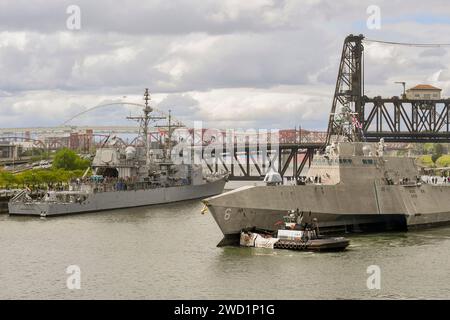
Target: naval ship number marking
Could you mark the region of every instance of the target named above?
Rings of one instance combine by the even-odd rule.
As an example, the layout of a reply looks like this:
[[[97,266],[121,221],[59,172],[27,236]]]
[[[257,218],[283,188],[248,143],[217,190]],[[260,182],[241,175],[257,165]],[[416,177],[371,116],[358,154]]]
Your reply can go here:
[[[228,221],[230,219],[231,215],[231,210],[232,209],[228,208],[225,210],[224,219],[224,220]]]

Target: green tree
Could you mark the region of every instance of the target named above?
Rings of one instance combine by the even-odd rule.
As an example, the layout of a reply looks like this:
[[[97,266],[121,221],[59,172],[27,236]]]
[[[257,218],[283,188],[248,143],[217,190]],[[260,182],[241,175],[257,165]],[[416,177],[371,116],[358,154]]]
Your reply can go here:
[[[439,158],[438,158],[436,162],[437,166],[442,167],[449,167],[450,165],[450,155],[444,155]]]
[[[434,143],[425,143],[423,144],[419,143],[418,146],[419,144],[425,154],[429,154],[433,153],[433,152],[435,145]]]
[[[16,181],[15,177],[12,173],[1,170],[0,171],[0,186],[4,186],[7,187],[12,185],[16,183]]]
[[[432,167],[434,164],[432,160],[430,155],[424,155],[419,157],[419,162],[425,166],[430,167]]]
[[[79,157],[78,158],[76,161],[76,166],[75,170],[84,170],[91,166],[91,161],[87,159],[83,159]]]
[[[15,184],[23,186],[27,185],[45,187],[49,184],[62,183],[66,183],[72,179],[82,177],[84,170],[70,170],[72,171],[61,169],[38,169],[34,170],[30,170],[22,172],[14,176],[14,180]]]
[[[53,161],[53,168],[56,169],[72,170],[76,168],[76,162],[78,158],[79,158],[75,152],[69,149],[65,148],[64,148],[59,151],[56,154]]]
[[[90,166],[90,161],[82,159],[73,151],[66,148],[64,148],[59,151],[56,154],[53,161],[53,169],[76,170],[81,170],[85,169]]]
[[[442,156],[444,152],[444,148],[443,148],[442,144],[436,143],[438,144],[434,144],[431,158],[434,163]]]

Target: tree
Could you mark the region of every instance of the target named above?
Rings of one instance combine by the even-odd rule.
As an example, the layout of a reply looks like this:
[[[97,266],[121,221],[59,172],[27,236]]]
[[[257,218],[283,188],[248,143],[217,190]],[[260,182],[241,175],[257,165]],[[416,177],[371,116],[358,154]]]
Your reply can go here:
[[[440,167],[449,167],[450,165],[450,155],[444,155],[437,159],[436,164]]]
[[[13,185],[16,181],[15,177],[12,173],[1,170],[0,171],[0,186],[5,186],[7,187]]]
[[[436,163],[437,159],[438,159],[443,155],[444,149],[442,145],[443,144],[438,144],[434,144],[432,153],[432,157],[431,158],[434,163]]]
[[[433,153],[433,152],[435,145],[434,143],[423,143],[425,144],[418,143],[418,145],[420,145],[422,147],[424,154],[429,154]]]
[[[67,148],[64,148],[59,151],[56,154],[53,161],[53,169],[76,170],[81,170],[85,169],[90,166],[90,161],[82,159],[73,151]]]
[[[76,161],[76,166],[75,170],[84,170],[91,166],[91,161],[87,159],[83,159],[79,157],[78,158]]]
[[[424,155],[419,157],[419,162],[423,165],[427,167],[432,167],[434,164],[432,160],[430,155]]]

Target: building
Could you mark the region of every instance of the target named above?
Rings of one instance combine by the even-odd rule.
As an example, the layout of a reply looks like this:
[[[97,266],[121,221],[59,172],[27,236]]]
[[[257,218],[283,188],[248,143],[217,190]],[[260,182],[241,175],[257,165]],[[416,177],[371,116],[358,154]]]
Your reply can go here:
[[[420,84],[407,90],[406,91],[406,98],[412,100],[437,100],[441,99],[441,93],[442,89],[426,84]]]
[[[11,143],[1,142],[0,143],[0,159],[4,159],[9,160],[14,159],[18,159],[18,155],[19,155],[21,151],[21,147]]]
[[[15,145],[23,151],[31,150],[36,147],[35,143],[32,141],[15,141],[14,144]]]

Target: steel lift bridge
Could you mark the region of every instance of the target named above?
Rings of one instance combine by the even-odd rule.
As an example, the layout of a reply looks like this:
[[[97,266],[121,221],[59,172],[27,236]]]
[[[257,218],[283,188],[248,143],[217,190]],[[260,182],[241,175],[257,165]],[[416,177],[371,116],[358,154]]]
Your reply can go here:
[[[391,45],[417,47],[437,47],[450,46],[450,44],[424,44],[392,42],[366,39],[363,35],[349,35],[344,40],[326,137],[322,136],[315,140],[298,138],[294,143],[279,143],[278,148],[277,171],[283,176],[299,177],[306,166],[310,166],[313,157],[317,150],[323,149],[332,139],[344,136],[351,141],[358,141],[377,142],[382,138],[387,142],[450,142],[450,99],[428,100],[411,100],[406,98],[405,94],[388,98],[376,97],[367,97],[364,93],[364,43],[377,43]],[[240,163],[235,154],[237,168],[241,172],[240,176],[235,174],[234,164],[231,166],[231,179],[242,180],[260,180],[262,176],[252,174],[250,168],[251,163],[255,166],[257,173],[261,172],[260,168],[254,162],[250,153],[251,146],[246,145],[245,151],[246,157],[245,163]],[[343,132],[343,122],[349,124],[350,132]],[[213,168],[209,167],[211,171],[217,171],[221,166],[220,162]],[[341,118],[340,114],[350,115],[350,118]],[[222,164],[223,169],[230,170],[226,165]]]
[[[409,100],[404,94],[400,97],[396,96],[388,98],[376,97],[367,97],[364,93],[364,49],[363,42],[372,42],[393,45],[417,47],[438,47],[449,46],[450,44],[420,44],[391,42],[365,39],[363,35],[348,35],[344,42],[330,117],[328,127],[327,143],[332,136],[342,134],[341,128],[337,114],[342,110],[350,111],[354,117],[353,122],[358,124],[359,130],[355,130],[350,139],[357,141],[379,141],[380,138],[384,138],[385,142],[450,142],[450,122],[449,113],[450,99],[428,100]]]

